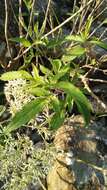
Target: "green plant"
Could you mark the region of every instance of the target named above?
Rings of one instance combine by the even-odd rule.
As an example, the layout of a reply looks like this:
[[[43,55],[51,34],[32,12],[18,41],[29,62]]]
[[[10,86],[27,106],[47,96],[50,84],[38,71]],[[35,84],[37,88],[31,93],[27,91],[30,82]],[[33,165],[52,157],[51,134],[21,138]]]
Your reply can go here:
[[[55,27],[51,19],[52,1],[48,0],[47,8],[43,20],[43,24],[38,18],[38,12],[34,12],[34,0],[23,0],[27,8],[29,20],[27,26],[24,20],[21,12],[19,16],[19,37],[9,39],[9,42],[18,44],[20,48],[19,54],[8,64],[11,65],[12,63],[15,71],[15,62],[22,57],[23,61],[20,68],[16,71],[7,72],[1,75],[0,80],[7,81],[10,86],[5,87],[5,93],[7,97],[7,101],[9,102],[9,112],[13,114],[8,125],[6,124],[0,125],[0,179],[3,183],[4,189],[9,190],[19,189],[20,190],[24,189],[31,183],[41,182],[40,180],[45,178],[52,163],[53,157],[56,155],[53,147],[47,145],[45,149],[39,148],[37,150],[27,136],[17,138],[10,138],[10,133],[24,126],[28,126],[32,123],[33,127],[37,127],[39,132],[44,133],[45,128],[48,130],[47,124],[51,130],[55,130],[62,125],[68,116],[68,110],[71,111],[75,103],[79,111],[83,115],[85,127],[89,125],[90,115],[92,108],[88,100],[84,94],[87,90],[85,84],[81,85],[81,80],[84,75],[84,70],[80,68],[80,60],[84,60],[81,65],[85,65],[88,58],[89,64],[97,64],[97,60],[95,56],[93,56],[93,47],[97,45],[107,50],[107,45],[98,38],[94,37],[90,34],[92,24],[94,20],[93,14],[97,9],[88,16],[88,12],[92,5],[96,2],[92,0],[88,1],[90,2],[82,0],[80,8],[75,5],[75,0],[73,10],[69,17],[60,24],[60,23]],[[45,117],[44,123],[35,126],[31,119],[37,117],[43,114],[46,110],[48,113]],[[63,28],[69,21],[72,26],[72,30],[70,35],[63,34]],[[0,115],[1,117],[5,109],[5,107],[1,106]],[[17,88],[13,89],[14,87],[10,85],[14,83]],[[10,94],[8,94],[8,88],[10,88]],[[36,14],[36,23],[34,18]],[[103,21],[102,23],[106,23],[107,21]],[[14,95],[11,97],[12,91]],[[98,0],[96,3],[99,6]]]
[[[10,136],[5,142],[4,146],[0,144],[0,169],[1,167],[0,174],[0,185],[2,185],[0,188],[1,189],[9,190],[13,190],[17,189],[19,190],[23,190],[29,187],[29,189],[32,183],[34,186],[38,185],[43,187],[43,181],[44,181],[53,161],[55,154],[55,148],[51,145],[46,145],[45,149],[41,147],[42,148],[34,147],[37,145],[33,145],[32,141],[26,136],[18,136],[18,138],[17,139],[13,138]]]
[[[16,129],[27,123],[30,119],[34,118],[36,114],[37,114],[43,110],[45,106],[48,106],[51,111],[51,114],[49,119],[48,117],[48,122],[50,126],[51,129],[56,129],[63,123],[66,116],[66,108],[73,100],[77,104],[79,111],[83,114],[85,122],[85,125],[87,125],[89,121],[91,107],[87,99],[79,89],[72,84],[72,80],[70,78],[70,64],[65,65],[61,60],[57,59],[53,60],[50,60],[51,66],[52,64],[52,69],[47,68],[42,65],[39,65],[39,66],[41,73],[40,75],[39,72],[38,68],[34,65],[33,66],[32,74],[30,74],[26,71],[22,70],[4,73],[0,78],[2,80],[9,80],[21,78],[27,80],[27,83],[24,89],[28,93],[32,94],[37,97],[36,98],[23,107],[22,110],[17,113],[9,124],[3,131],[7,134]],[[58,96],[63,94],[64,98],[65,99],[59,99]]]
[[[94,37],[90,37],[90,30],[93,20],[92,14],[91,16],[90,14],[81,30],[75,35],[63,35],[60,37],[57,35],[51,38],[47,37],[52,33],[59,29],[77,15],[80,17],[80,13],[84,11],[84,7],[75,13],[65,21],[57,27],[45,35],[44,34],[46,27],[47,17],[51,1],[49,1],[45,15],[44,21],[40,28],[38,21],[34,24],[26,28],[25,23],[21,23],[27,33],[24,37],[12,38],[11,41],[17,42],[21,44],[25,49],[23,53],[16,58],[16,60],[23,56],[24,56],[24,63],[22,67],[18,71],[8,72],[3,74],[0,79],[5,81],[8,80],[23,79],[27,81],[24,89],[27,93],[31,94],[36,97],[36,98],[27,104],[14,116],[12,120],[9,124],[3,131],[7,134],[16,129],[17,129],[25,124],[32,118],[37,114],[43,111],[46,105],[50,111],[50,116],[47,120],[47,122],[50,126],[51,129],[56,129],[63,123],[67,113],[65,109],[72,109],[73,103],[75,102],[79,110],[83,115],[85,121],[85,125],[88,125],[89,120],[90,116],[91,106],[89,102],[83,93],[75,86],[81,77],[81,71],[78,64],[75,61],[76,58],[87,57],[87,54],[91,59],[91,51],[94,45],[97,45],[103,48],[107,48],[106,44]],[[61,53],[60,58],[54,59],[46,54],[49,50],[55,52],[61,45],[63,50]],[[36,61],[35,64],[32,64],[32,73],[23,69],[28,69],[28,67],[32,62],[32,58],[36,57]],[[44,56],[45,54],[47,57],[47,63],[39,61],[39,57]],[[24,1],[29,11],[31,11],[31,1]],[[84,6],[90,5],[91,1]],[[61,95],[64,98],[60,98]]]

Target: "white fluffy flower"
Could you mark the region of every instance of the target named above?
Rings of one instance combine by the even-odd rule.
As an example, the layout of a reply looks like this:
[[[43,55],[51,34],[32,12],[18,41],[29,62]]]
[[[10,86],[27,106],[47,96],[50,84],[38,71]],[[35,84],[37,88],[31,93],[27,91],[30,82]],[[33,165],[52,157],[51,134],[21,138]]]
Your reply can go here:
[[[26,80],[20,79],[16,79],[18,80],[13,80],[8,82],[5,86],[4,91],[6,98],[9,104],[9,110],[12,115],[15,115],[16,112],[20,110],[21,110],[21,109],[25,104],[29,102],[36,97],[34,97],[34,96],[27,93],[24,89],[24,87],[25,87],[27,83]]]

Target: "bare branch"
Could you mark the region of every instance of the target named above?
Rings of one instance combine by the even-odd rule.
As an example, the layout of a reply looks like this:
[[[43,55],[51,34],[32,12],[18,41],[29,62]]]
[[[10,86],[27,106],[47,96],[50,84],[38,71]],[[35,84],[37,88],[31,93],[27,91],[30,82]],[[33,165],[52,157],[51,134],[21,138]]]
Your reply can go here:
[[[33,15],[34,8],[35,2],[37,0],[33,0],[31,12],[29,21],[28,30],[26,36],[26,40],[28,37],[30,28],[32,23]]]
[[[11,59],[12,60],[11,52],[9,44],[8,35],[8,0],[5,0],[5,36],[7,47],[7,49]]]
[[[76,16],[82,12],[80,11],[84,11],[82,10],[87,7],[86,6],[88,6],[91,2],[92,4],[93,0],[90,0],[87,4],[85,7],[83,7],[81,7],[83,8],[79,10],[71,16],[69,17],[63,22],[52,30],[44,35],[41,39],[43,39],[47,37],[58,30],[59,29],[70,21]],[[14,58],[14,61],[18,60],[20,58],[30,50],[35,44],[36,43],[33,44],[24,51],[23,52],[22,54],[17,56],[17,57]]]
[[[19,0],[19,34],[21,38],[23,35],[22,26],[20,21],[22,20],[22,0]]]

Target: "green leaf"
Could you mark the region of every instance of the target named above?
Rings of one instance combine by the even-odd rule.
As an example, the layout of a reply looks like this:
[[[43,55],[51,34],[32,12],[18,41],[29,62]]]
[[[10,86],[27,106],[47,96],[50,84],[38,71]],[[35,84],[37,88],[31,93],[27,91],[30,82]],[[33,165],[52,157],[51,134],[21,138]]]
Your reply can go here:
[[[64,62],[69,62],[75,59],[75,58],[80,56],[84,54],[85,52],[85,48],[84,48],[79,45],[73,47],[69,49],[68,49],[65,55],[63,55],[62,60]]]
[[[60,46],[68,40],[65,40],[65,37],[60,37],[62,38],[55,38],[49,39],[46,43],[47,48],[49,49],[54,48],[58,46]]]
[[[14,116],[12,120],[9,124],[4,130],[4,133],[7,135],[11,132],[21,127],[31,120],[31,119],[35,117],[36,115],[37,114],[42,111],[44,107],[47,103],[47,100],[44,98],[38,98],[34,100],[33,100],[24,106],[21,111],[17,112],[15,116]]]
[[[18,70],[20,71],[13,71],[7,72],[1,75],[0,80],[6,81],[10,80],[21,79],[19,78],[29,80],[33,80],[33,77],[27,72],[23,70]]]
[[[5,112],[6,108],[5,106],[1,105],[0,106],[0,118],[4,112]]]
[[[100,46],[102,48],[107,50],[107,44],[101,41],[97,40],[91,40],[90,43]]]
[[[42,87],[37,87],[35,88],[31,88],[26,91],[33,95],[41,97],[39,96],[46,96],[50,95],[50,92]]]
[[[82,92],[76,87],[72,84],[68,82],[60,82],[56,84],[56,87],[62,89],[60,90],[64,90],[65,93],[70,95],[76,103],[79,109],[79,110],[83,115],[85,122],[86,126],[89,122],[90,116],[90,112],[92,109],[90,104],[88,100]]]
[[[24,64],[21,66],[20,66],[19,70],[23,70],[27,69],[30,64],[31,66],[32,58],[34,58],[35,54],[34,56],[33,48],[29,50],[29,54],[26,54],[24,57]]]
[[[88,38],[90,31],[91,26],[93,21],[93,16],[91,16],[89,15],[88,19],[87,19],[84,33],[86,40]]]
[[[60,112],[61,110],[60,111],[61,107],[60,102],[56,96],[51,96],[51,100],[50,104],[52,105],[54,111],[56,112]]]
[[[37,86],[41,84],[43,84],[41,85],[45,84],[44,78],[43,77],[39,75],[39,71],[35,65],[33,64],[32,63],[33,70],[32,74],[35,80]]]
[[[61,60],[64,62],[69,62],[75,59],[77,56],[67,55],[63,55]]]
[[[51,80],[56,81],[57,81],[66,74],[68,73],[69,69],[69,65],[65,65],[64,67],[63,65],[63,69],[62,67],[57,74],[53,76]]]
[[[34,64],[32,64],[33,70],[32,74],[34,78],[35,79],[39,78],[39,72],[37,68]]]
[[[56,75],[60,69],[62,64],[60,59],[53,59],[51,60],[50,61],[52,65],[53,69],[53,70],[55,73]]]
[[[46,45],[45,41],[37,39],[36,39],[33,44],[34,45],[42,45],[46,46]]]
[[[74,103],[74,101],[71,96],[72,95],[67,94],[66,101],[69,113],[71,113]]]
[[[69,55],[76,56],[80,56],[84,54],[85,52],[85,48],[84,48],[79,45],[72,47],[71,49],[67,51],[68,56]]]
[[[25,47],[30,47],[32,45],[26,38],[22,37],[17,37],[9,39],[11,40],[11,41],[20,43]]]
[[[23,0],[25,4],[29,11],[30,8],[31,10],[32,4],[32,0]]]
[[[37,21],[34,26],[34,31],[36,35],[36,38],[38,38],[39,32],[39,25],[38,21]]]
[[[80,36],[82,35],[69,35],[65,37],[66,42],[67,41],[71,41],[83,43],[85,42],[85,39]]]
[[[50,70],[44,66],[42,65],[40,65],[40,69],[43,74],[47,75],[51,73],[51,70]]]
[[[53,130],[57,130],[63,123],[65,118],[65,114],[62,112],[64,111],[60,112],[56,112],[53,116],[50,122],[50,129]]]
[[[107,17],[105,20],[104,18],[103,24],[107,24]]]

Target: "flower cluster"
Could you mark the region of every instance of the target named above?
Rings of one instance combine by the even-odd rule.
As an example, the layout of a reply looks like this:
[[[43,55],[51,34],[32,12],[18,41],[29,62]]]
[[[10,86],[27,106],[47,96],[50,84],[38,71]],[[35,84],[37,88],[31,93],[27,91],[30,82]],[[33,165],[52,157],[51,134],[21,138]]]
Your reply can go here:
[[[7,81],[9,82],[5,85],[4,92],[9,105],[9,112],[14,116],[17,111],[21,110],[21,109],[25,104],[29,102],[36,97],[33,97],[35,96],[29,94],[25,91],[25,87],[27,83],[26,80],[20,79],[16,79],[18,80]]]

